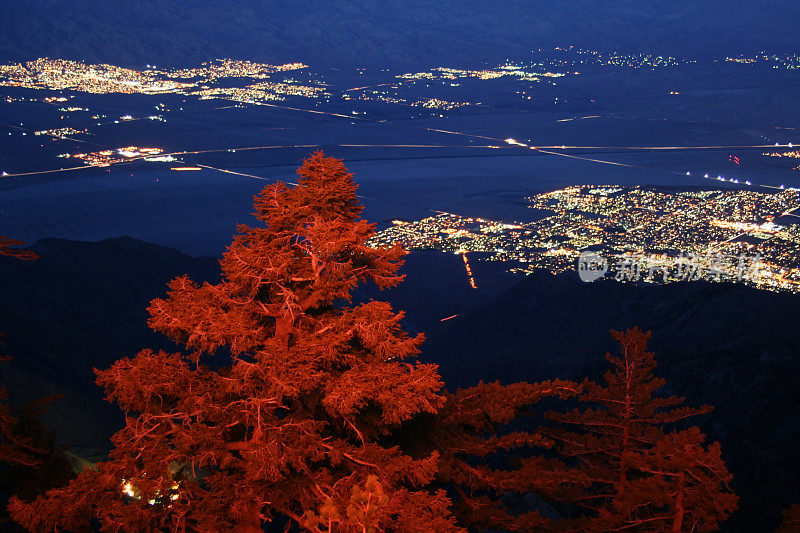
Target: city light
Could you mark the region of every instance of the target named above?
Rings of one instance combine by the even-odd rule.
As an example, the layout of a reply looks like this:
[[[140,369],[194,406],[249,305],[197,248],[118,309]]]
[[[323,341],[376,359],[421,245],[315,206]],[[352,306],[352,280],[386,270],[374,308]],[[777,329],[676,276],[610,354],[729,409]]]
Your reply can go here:
[[[419,220],[396,224],[378,233],[370,242],[375,246],[389,246],[396,243],[410,250],[437,250],[456,253],[462,256],[471,286],[474,281],[466,253],[477,253],[485,260],[507,263],[511,272],[526,274],[541,270],[557,273],[574,270],[577,257],[583,250],[603,250],[612,257],[622,257],[633,254],[644,257],[655,267],[672,268],[685,254],[705,258],[700,261],[705,268],[718,256],[734,257],[744,253],[763,257],[759,274],[744,281],[762,289],[800,292],[800,223],[782,223],[782,217],[800,217],[800,193],[785,187],[774,193],[763,193],[750,190],[691,190],[672,192],[656,188],[620,186],[573,186],[528,198],[530,207],[552,213],[543,219],[530,223],[510,223],[445,213]],[[734,269],[736,265],[729,262],[727,269]]]

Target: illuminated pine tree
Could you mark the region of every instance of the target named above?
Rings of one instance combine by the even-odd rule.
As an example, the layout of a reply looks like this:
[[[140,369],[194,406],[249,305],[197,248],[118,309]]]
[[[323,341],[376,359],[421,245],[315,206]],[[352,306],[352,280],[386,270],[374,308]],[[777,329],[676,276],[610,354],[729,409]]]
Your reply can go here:
[[[781,526],[776,531],[776,533],[795,533],[800,530],[800,505],[794,504],[782,512],[783,520]]]
[[[31,505],[16,501],[11,508],[19,522],[32,530],[77,529],[96,519],[104,530],[259,531],[270,520],[288,521],[293,527],[340,531],[457,531],[445,492],[430,487],[438,468],[438,453],[413,458],[390,441],[391,432],[420,413],[435,413],[445,400],[436,366],[412,362],[423,336],[409,337],[399,326],[402,315],[383,302],[348,305],[352,289],[365,281],[389,288],[402,280],[397,273],[404,252],[401,248],[373,249],[365,243],[374,233],[374,226],[361,219],[355,184],[342,162],[317,152],[302,163],[296,188],[277,183],[255,197],[255,214],[262,226],[242,226],[221,260],[222,282],[199,285],[184,277],[172,280],[167,298],[152,301],[150,326],[183,344],[186,350],[175,354],[145,350],[98,373],[98,382],[126,413],[126,426],[113,437],[114,450],[96,470],[84,471],[70,486],[51,492]]]
[[[8,402],[8,393],[4,387],[0,387],[0,462],[13,465],[32,467],[38,464],[38,460],[35,456],[37,451],[28,438],[20,435],[18,430],[19,422]],[[25,260],[36,260],[38,256],[34,251],[20,248],[26,244],[24,242],[4,236],[0,236],[0,256],[10,257]],[[10,361],[10,357],[0,356],[0,362]]]
[[[441,456],[436,481],[449,488],[457,521],[479,531],[494,530],[521,532],[550,531],[554,525],[550,518],[535,511],[521,512],[506,505],[509,496],[523,497],[531,493],[550,499],[569,478],[562,462],[544,456],[542,452],[554,445],[553,441],[531,427],[525,417],[536,414],[535,403],[547,398],[565,399],[575,395],[581,389],[577,383],[556,380],[537,384],[519,383],[508,385],[481,382],[476,386],[447,394],[447,402],[436,415],[419,417],[407,424],[408,447],[423,455],[435,449]]]
[[[8,393],[4,387],[0,387],[0,491],[5,497],[12,494],[27,500],[31,500],[51,487],[65,484],[71,476],[71,465],[62,452],[56,448],[54,433],[45,431],[38,416],[56,397],[48,397],[37,400],[15,409],[8,401]],[[0,235],[0,256],[24,260],[35,260],[40,256],[28,249],[21,248],[26,243]],[[7,521],[8,517],[4,512],[0,512],[0,523]],[[10,361],[12,357],[0,356],[0,362]]]
[[[32,250],[21,247],[25,246],[25,242],[5,236],[0,235],[0,256],[5,256],[23,260],[35,260],[40,257]]]
[[[710,411],[709,405],[696,409],[683,406],[684,400],[675,396],[661,397],[654,394],[664,385],[664,380],[654,377],[655,360],[647,348],[648,334],[635,329],[624,332],[611,332],[621,345],[620,357],[606,356],[613,368],[604,375],[604,384],[586,381],[579,399],[591,406],[564,414],[550,414],[550,418],[562,424],[578,427],[575,431],[557,427],[548,433],[559,442],[561,453],[577,463],[579,467],[565,472],[570,481],[567,486],[585,486],[578,494],[571,494],[564,499],[591,512],[587,516],[560,524],[568,531],[604,532],[609,531],[715,531],[737,506],[737,497],[728,489],[732,477],[724,465],[718,443],[706,445],[704,436],[697,427],[668,431],[667,426]]]

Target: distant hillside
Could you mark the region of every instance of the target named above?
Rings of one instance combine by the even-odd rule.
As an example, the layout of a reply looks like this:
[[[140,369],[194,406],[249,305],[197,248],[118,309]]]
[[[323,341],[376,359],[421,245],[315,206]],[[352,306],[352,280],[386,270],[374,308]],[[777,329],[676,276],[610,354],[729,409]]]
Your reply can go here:
[[[610,281],[585,284],[572,275],[536,274],[525,279],[499,297],[430,331],[423,358],[439,363],[443,377],[449,386],[466,386],[480,379],[505,381],[598,377],[608,368],[602,355],[617,349],[608,331],[636,326],[652,331],[650,346],[658,362],[656,374],[666,379],[668,391],[687,397],[690,405],[713,404],[715,411],[700,422],[705,432],[722,443],[724,457],[735,477],[735,489],[743,499],[730,527],[737,532],[775,531],[781,509],[800,500],[800,454],[796,443],[800,442],[800,336],[796,333],[800,317],[800,296],[771,293],[732,284],[689,283],[639,287]]]
[[[143,348],[175,350],[176,346],[165,337],[148,329],[146,308],[151,300],[165,295],[168,281],[185,273],[198,282],[219,278],[217,259],[191,257],[175,250],[125,237],[94,242],[44,239],[31,246],[42,257],[36,261],[21,261],[0,255],[0,331],[3,335],[0,353],[15,358],[11,363],[0,364],[0,382],[8,388],[12,401],[21,402],[56,393],[65,395],[49,411],[45,420],[59,431],[61,441],[70,445],[76,453],[96,457],[104,453],[111,433],[120,427],[121,419],[118,409],[102,400],[103,391],[94,384],[93,368],[106,368],[116,359],[133,355]],[[408,281],[392,291],[382,292],[373,287],[363,287],[355,296],[358,302],[372,298],[392,300],[398,308],[411,310],[405,326],[412,331],[425,331],[444,317],[456,313],[503,290],[515,279],[496,274],[497,268],[490,265],[476,267],[476,272],[493,280],[476,292],[468,287],[460,255],[432,253],[411,255],[403,271],[408,274]]]
[[[215,279],[218,269],[216,260],[192,258],[177,251],[124,237],[91,243],[54,239],[39,240],[32,248],[41,255],[41,260],[25,262],[0,256],[0,331],[3,335],[0,353],[14,357],[12,362],[0,364],[0,380],[8,389],[12,400],[20,402],[51,394],[65,394],[62,399],[53,404],[46,418],[47,422],[58,429],[62,441],[70,444],[74,452],[91,456],[102,454],[109,435],[119,427],[121,422],[119,409],[102,401],[102,390],[93,384],[92,368],[105,368],[120,357],[133,355],[142,348],[173,348],[165,338],[148,330],[146,307],[151,299],[165,294],[167,281],[185,273],[198,280]]]
[[[721,0],[656,0],[649,2],[630,0],[554,2],[515,0],[500,3],[475,0],[442,3],[432,0],[383,1],[355,0],[268,1],[254,2],[239,0],[180,2],[140,0],[119,3],[100,0],[32,0],[4,3],[0,31],[0,61],[10,61],[45,56],[129,64],[183,64],[218,57],[251,58],[276,62],[299,60],[321,64],[342,65],[474,63],[486,59],[495,61],[539,47],[573,44],[586,47],[635,51],[650,50],[671,54],[707,54],[764,49],[783,51],[800,49],[800,32],[796,31],[800,10],[798,2],[753,0],[732,3]]]
[[[690,404],[712,403],[717,409],[700,421],[704,430],[720,442],[743,503],[730,526],[730,531],[774,531],[781,509],[800,500],[800,454],[796,453],[800,435],[800,336],[796,335],[800,314],[800,296],[764,292],[737,285],[697,283],[639,287],[608,282],[584,284],[571,276],[534,275],[523,279],[504,276],[496,263],[471,262],[480,290],[469,289],[460,256],[429,252],[408,255],[405,284],[384,293],[367,286],[357,292],[356,301],[377,297],[407,311],[406,329],[427,333],[422,359],[437,362],[449,387],[470,385],[481,379],[506,381],[596,377],[606,369],[603,354],[616,348],[607,330],[637,326],[654,331],[650,344],[658,359],[657,374],[668,380],[668,390],[686,396]],[[168,279],[186,273],[196,280],[216,279],[219,270],[215,259],[189,257],[177,251],[128,238],[89,243],[46,238],[33,247],[43,258],[30,263],[0,257],[0,330],[6,335],[0,353],[14,356],[14,362],[0,365],[0,379],[16,401],[59,392],[65,396],[54,405],[47,419],[78,454],[101,457],[109,435],[121,424],[119,410],[101,400],[102,391],[92,384],[91,367],[105,368],[113,361],[145,347],[175,349],[169,341],[146,328],[146,306],[152,298],[164,295]]]

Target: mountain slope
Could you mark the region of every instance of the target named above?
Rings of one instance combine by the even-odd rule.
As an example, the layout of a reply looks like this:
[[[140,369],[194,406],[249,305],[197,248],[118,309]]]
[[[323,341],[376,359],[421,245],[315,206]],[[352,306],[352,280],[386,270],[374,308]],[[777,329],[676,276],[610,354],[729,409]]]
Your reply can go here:
[[[24,402],[48,394],[63,394],[62,398],[50,407],[45,422],[59,430],[60,440],[69,444],[74,452],[90,456],[102,455],[109,436],[121,423],[118,409],[102,400],[102,390],[94,384],[93,368],[106,368],[114,361],[124,356],[131,356],[144,347],[171,349],[175,347],[148,328],[146,308],[150,300],[165,293],[167,281],[185,273],[198,280],[213,279],[217,274],[216,259],[192,258],[177,251],[124,237],[92,243],[52,239],[39,240],[32,248],[42,257],[38,260],[25,262],[0,256],[0,331],[3,335],[2,354],[12,356],[14,361],[0,365],[0,379],[14,402]]]
[[[653,331],[651,345],[659,364],[656,373],[667,379],[667,391],[686,396],[690,405],[713,404],[716,410],[698,422],[711,437],[720,441],[742,503],[728,530],[753,532],[774,530],[781,509],[800,499],[800,456],[795,449],[800,436],[800,339],[795,332],[800,315],[799,296],[770,293],[731,284],[696,283],[638,287],[611,282],[581,283],[571,276],[533,275],[520,281],[497,273],[498,264],[473,261],[480,290],[469,289],[459,255],[415,252],[406,259],[407,282],[385,293],[366,286],[356,295],[356,302],[375,297],[407,311],[406,328],[427,333],[422,359],[438,363],[449,387],[472,385],[480,379],[506,381],[597,377],[607,368],[602,355],[616,348],[607,330],[639,326]],[[64,393],[64,397],[53,405],[47,420],[78,455],[101,458],[109,436],[119,425],[119,410],[101,400],[102,391],[92,384],[92,367],[106,368],[111,362],[146,347],[176,349],[168,340],[146,328],[146,306],[152,298],[164,295],[168,279],[186,273],[196,280],[213,280],[219,272],[215,259],[190,257],[176,251],[128,238],[89,243],[46,238],[33,247],[43,258],[30,263],[0,257],[0,331],[6,333],[1,353],[14,356],[14,361],[0,366],[0,379],[17,402],[47,394]]]
[[[796,444],[800,438],[800,338],[796,333],[800,312],[800,296],[771,293],[733,284],[690,283],[639,287],[609,281],[583,284],[575,276],[538,274],[529,277],[499,297],[430,331],[424,350],[424,358],[437,363],[448,386],[466,386],[480,379],[505,381],[598,377],[608,368],[603,355],[617,348],[607,330],[637,327],[652,331],[650,346],[658,361],[657,375],[667,380],[666,390],[686,397],[690,405],[713,404],[716,410],[701,421],[702,428],[721,443],[726,462],[735,476],[735,489],[743,499],[729,526],[735,531],[773,531],[781,509],[800,499],[800,458]]]

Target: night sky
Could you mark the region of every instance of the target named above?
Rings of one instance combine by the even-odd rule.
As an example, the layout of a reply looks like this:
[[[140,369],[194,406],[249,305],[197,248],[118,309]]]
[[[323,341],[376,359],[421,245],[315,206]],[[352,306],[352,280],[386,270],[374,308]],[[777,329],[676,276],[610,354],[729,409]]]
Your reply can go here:
[[[221,57],[237,57],[279,62],[299,59],[342,66],[358,65],[432,63],[494,59],[505,54],[519,54],[534,48],[568,44],[590,48],[630,51],[652,50],[669,54],[707,55],[765,50],[780,52],[800,47],[800,32],[796,31],[800,5],[792,1],[657,0],[645,2],[633,0],[551,2],[515,0],[502,2],[413,0],[403,1],[371,1],[367,0],[290,2],[200,1],[194,2],[130,1],[120,5],[99,0],[36,0],[4,3],[0,31],[0,60],[21,60],[45,56],[78,58],[95,62],[176,64]]]

